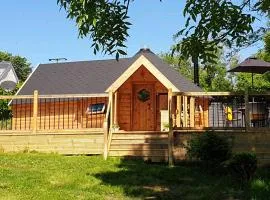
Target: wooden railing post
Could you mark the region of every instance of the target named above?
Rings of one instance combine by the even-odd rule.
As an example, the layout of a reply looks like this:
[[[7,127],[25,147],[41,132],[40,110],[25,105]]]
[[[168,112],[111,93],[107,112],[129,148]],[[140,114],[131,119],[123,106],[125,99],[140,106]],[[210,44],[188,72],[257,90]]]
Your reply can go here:
[[[250,127],[250,121],[251,123],[250,119],[250,115],[249,102],[249,96],[247,91],[245,94],[245,123],[246,131],[249,131]]]
[[[189,114],[190,113],[189,115],[190,127],[195,127],[195,99],[194,97],[190,97],[190,104],[189,108],[190,110]]]
[[[176,110],[177,108],[176,121],[176,125],[177,127],[181,127],[181,121],[182,107],[182,96],[177,95],[177,104],[176,108],[177,106]]]
[[[186,127],[184,128],[188,127],[188,97],[187,96],[183,96],[183,127]]]
[[[117,126],[118,126],[118,121],[117,106],[118,94],[117,90],[114,95],[114,125]]]
[[[108,154],[108,122],[105,118],[104,124],[103,122],[104,137],[104,147],[103,154],[104,160],[107,160]]]
[[[111,103],[110,110],[110,128],[112,129],[113,128],[113,124],[114,120],[113,121],[114,115],[114,105],[113,92],[111,91],[109,91],[109,98]]]
[[[168,92],[168,111],[169,121],[169,125],[168,142],[168,162],[169,166],[173,166],[173,127],[172,110],[172,89],[169,89]]]
[[[36,90],[34,91],[33,102],[33,114],[32,127],[32,131],[34,135],[37,131],[37,124],[38,108],[38,91]]]

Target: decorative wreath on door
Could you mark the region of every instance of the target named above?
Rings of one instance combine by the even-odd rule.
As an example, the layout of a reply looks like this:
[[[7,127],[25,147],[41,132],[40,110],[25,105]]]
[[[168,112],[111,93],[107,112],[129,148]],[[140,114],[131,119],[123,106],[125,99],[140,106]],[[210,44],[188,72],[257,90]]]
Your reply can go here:
[[[144,89],[143,89],[139,91],[137,96],[140,101],[145,102],[150,99],[150,92],[148,90]]]

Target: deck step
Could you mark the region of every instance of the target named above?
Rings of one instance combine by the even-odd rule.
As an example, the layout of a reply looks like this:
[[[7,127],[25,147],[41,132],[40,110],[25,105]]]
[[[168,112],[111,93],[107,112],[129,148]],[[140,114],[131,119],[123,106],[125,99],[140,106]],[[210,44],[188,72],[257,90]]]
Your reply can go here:
[[[134,132],[121,132],[112,134],[112,139],[109,154],[109,156],[118,157],[116,156],[133,157],[139,157],[145,160],[150,160],[154,162],[163,162],[168,160],[168,133],[160,132],[145,132],[138,131]]]

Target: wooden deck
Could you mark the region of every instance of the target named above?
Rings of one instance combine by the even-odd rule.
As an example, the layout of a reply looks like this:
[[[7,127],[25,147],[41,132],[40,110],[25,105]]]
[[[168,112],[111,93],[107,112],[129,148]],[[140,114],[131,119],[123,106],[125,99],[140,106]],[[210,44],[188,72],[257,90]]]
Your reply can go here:
[[[253,107],[249,108],[250,103],[248,95],[243,96],[239,95],[231,99],[231,93],[209,93],[173,94],[170,88],[168,94],[163,100],[167,101],[168,117],[168,132],[154,131],[114,131],[117,124],[117,102],[118,96],[111,91],[106,96],[80,95],[59,95],[47,96],[35,94],[30,96],[0,96],[0,99],[5,101],[16,100],[20,102],[28,101],[33,102],[29,110],[31,120],[28,125],[29,129],[24,131],[25,120],[21,119],[17,120],[19,129],[13,130],[12,117],[17,116],[19,111],[7,119],[2,116],[2,121],[0,124],[0,152],[8,152],[35,151],[49,153],[69,154],[73,155],[80,154],[103,154],[105,160],[109,156],[134,157],[138,157],[155,162],[169,162],[169,164],[186,159],[186,152],[184,146],[190,138],[197,134],[207,131],[214,131],[228,138],[232,144],[234,152],[255,152],[261,164],[270,164],[270,117],[260,127],[252,122]],[[65,110],[64,115],[60,115],[60,118],[72,125],[64,126],[60,128],[51,125],[55,118],[50,118],[50,112],[55,109],[44,108],[46,111],[44,116],[40,115],[43,102],[55,102],[52,104],[56,107],[60,97],[69,103],[66,104],[74,106],[71,100],[75,100],[85,98],[83,102],[88,102],[81,110],[86,110],[86,105],[99,102],[99,98],[106,98],[106,111],[102,113],[103,117],[98,123],[93,123],[92,117],[84,117],[86,113],[81,111],[77,113],[76,106]],[[214,100],[218,101],[220,108],[224,112],[223,105],[231,105],[232,110],[239,109],[238,105],[247,107],[242,113],[244,121],[234,126],[226,124],[223,116],[222,121],[217,119],[217,125],[210,120],[210,114],[213,118],[222,118],[217,114],[220,110],[213,109],[211,111],[201,108],[207,101],[194,101],[197,96],[207,98],[211,95],[213,105]],[[40,128],[40,120],[49,116],[49,121],[43,124],[44,130]],[[82,122],[85,126],[77,126],[76,115],[81,117]],[[265,105],[270,104],[270,94],[265,94]],[[196,117],[197,107],[201,110],[199,125]],[[226,102],[220,101],[222,96],[226,97]],[[23,112],[20,116],[27,117],[27,113]],[[58,101],[44,99],[52,99],[57,98]],[[230,104],[235,101],[236,105]],[[159,122],[156,131],[160,125]],[[90,98],[94,98],[93,102]],[[208,112],[207,116],[204,112]],[[217,98],[212,98],[216,95]],[[240,99],[239,102],[235,100]]]

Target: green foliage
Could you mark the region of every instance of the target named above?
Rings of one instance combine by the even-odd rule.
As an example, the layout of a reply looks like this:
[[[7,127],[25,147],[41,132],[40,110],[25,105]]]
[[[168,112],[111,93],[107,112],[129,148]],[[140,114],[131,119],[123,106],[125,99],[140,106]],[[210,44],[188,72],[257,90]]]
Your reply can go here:
[[[218,52],[216,56],[217,58],[215,62],[217,64],[207,63],[202,67],[199,69],[200,77],[200,87],[201,87],[206,91],[228,91],[232,90],[233,87],[231,81],[227,76],[226,69],[226,64],[224,60],[223,58],[222,60],[222,55],[221,50],[219,54]],[[193,80],[193,76],[192,75],[194,71],[193,70],[191,62],[189,59],[185,59],[178,54],[176,54],[173,56],[168,53],[162,53],[164,54],[160,54],[160,56],[163,60],[174,68],[187,78],[191,80]]]
[[[270,90],[270,72],[263,74],[254,74],[253,77],[253,87],[252,84],[252,74],[250,73],[231,73],[230,77],[231,76],[234,80],[235,84],[234,90],[237,92],[243,92],[249,90],[249,91],[258,92],[265,92]],[[267,49],[270,48],[270,40],[269,38],[270,32],[265,35],[264,40],[264,49],[260,50],[256,55],[257,58],[265,61],[270,62],[270,54]],[[231,64],[231,68],[232,68],[236,67],[239,63],[238,58],[233,56]]]
[[[252,199],[261,200],[268,200],[270,195],[270,183],[265,181],[266,180],[261,179],[257,179],[253,181],[252,180],[251,185]]]
[[[236,84],[235,91],[238,92],[244,92],[248,90],[250,91],[257,92],[264,92],[269,91],[270,87],[270,78],[269,73],[261,75],[259,74],[254,74],[253,77],[253,87],[252,84],[252,74],[250,73],[238,73],[234,76],[236,77]]]
[[[175,70],[179,71],[180,74],[184,75],[187,79],[192,80],[193,80],[193,75],[192,77],[193,71],[193,69],[191,65],[191,62],[187,59],[182,58],[181,56],[176,54],[173,56],[169,53],[161,53],[159,56],[168,64],[174,68]]]
[[[187,0],[183,12],[186,19],[185,28],[175,33],[175,39],[180,39],[174,47],[172,53],[177,52],[186,60],[190,58],[194,65],[194,82],[199,85],[199,64],[216,63],[217,53],[221,46],[236,47],[240,47],[245,45],[249,45],[261,39],[262,36],[268,29],[260,26],[257,30],[253,30],[253,25],[255,21],[255,16],[251,15],[257,12],[269,15],[269,0],[259,0],[253,1],[249,0],[241,1],[222,0],[218,1],[210,0]],[[79,31],[79,37],[88,37],[92,39],[92,46],[95,54],[99,51],[108,54],[115,54],[117,60],[120,55],[126,55],[125,49],[127,37],[129,36],[128,31],[131,25],[128,13],[129,6],[132,0],[119,0],[109,1],[99,0],[95,1],[77,0],[57,0],[57,4],[67,12],[67,18],[75,20]],[[248,9],[251,13],[245,13]]]
[[[270,32],[268,32],[264,37],[264,41],[265,45],[264,48],[267,55],[268,53],[269,58],[268,56],[268,58],[267,61],[270,62],[270,58],[269,54],[270,56]]]
[[[19,56],[13,56],[12,54],[5,52],[0,51],[0,62],[3,61],[7,61],[11,62],[14,68],[19,80],[22,82],[26,80],[31,71],[30,63],[28,62],[26,58]]]
[[[251,180],[253,178],[257,168],[257,158],[255,154],[251,153],[239,153],[234,155],[233,155],[230,161],[229,162],[228,166],[233,176],[234,177],[242,182],[247,182]]]
[[[191,57],[195,71],[194,76],[195,84],[199,79],[198,66],[201,60],[201,64],[212,63],[216,63],[216,54],[221,46],[225,45],[231,48],[234,45],[239,46],[247,41],[247,34],[252,33],[253,30],[252,25],[256,18],[249,14],[245,14],[240,6],[235,4],[228,0],[215,1],[201,0],[187,0],[183,13],[186,18],[185,28],[176,33],[175,38],[180,38],[180,41],[174,47],[173,52],[176,51],[181,53],[185,57]]]
[[[12,116],[12,112],[9,106],[8,107],[8,102],[6,101],[0,100],[0,120],[7,120],[11,118]]]
[[[225,161],[229,159],[231,155],[231,147],[228,142],[226,138],[220,136],[215,133],[211,132],[206,132],[191,139],[186,147],[187,151],[187,155],[191,158],[199,159],[199,160],[215,166],[220,164]]]
[[[90,37],[93,42],[91,47],[94,49],[94,53],[100,51],[106,54],[115,54],[117,59],[118,59],[120,55],[126,55],[125,49],[126,47],[125,43],[126,39],[129,35],[128,30],[131,24],[129,21],[128,10],[130,0],[122,0],[106,1],[102,0],[96,1],[90,1],[82,0],[84,1],[72,0],[57,0],[57,2],[60,6],[66,10],[67,14],[67,18],[75,20],[78,27],[79,33],[79,37]]]

